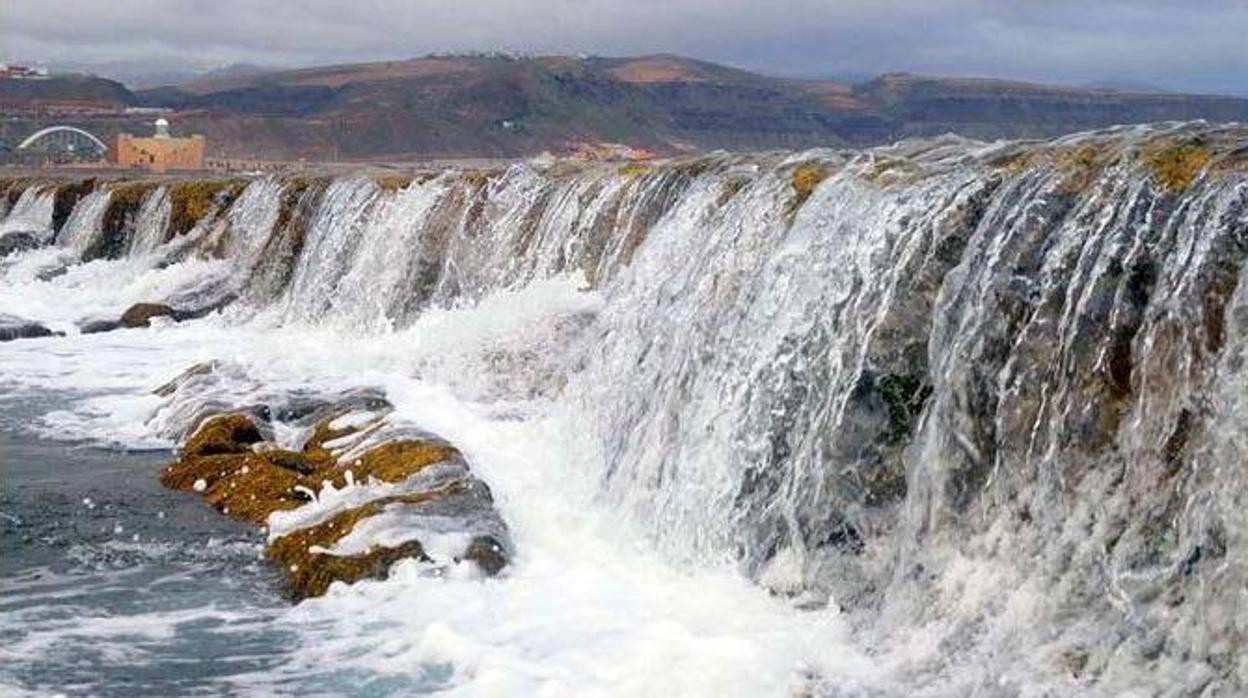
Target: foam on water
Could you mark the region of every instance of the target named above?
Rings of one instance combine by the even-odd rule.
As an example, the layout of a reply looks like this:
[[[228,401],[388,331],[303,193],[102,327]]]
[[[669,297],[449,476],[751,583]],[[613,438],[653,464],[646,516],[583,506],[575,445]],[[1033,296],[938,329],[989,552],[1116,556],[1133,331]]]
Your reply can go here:
[[[49,438],[80,438],[129,447],[168,445],[147,422],[161,402],[149,390],[191,363],[210,357],[242,365],[249,380],[236,385],[236,398],[255,386],[334,390],[363,385],[383,388],[399,416],[452,440],[488,482],[516,540],[519,556],[501,579],[483,580],[454,571],[431,577],[415,563],[400,565],[390,581],[339,588],[265,621],[276,632],[297,636],[300,647],[285,664],[233,678],[243,690],[291,684],[332,692],[359,679],[367,685],[452,688],[461,695],[652,695],[657,692],[758,696],[801,684],[804,670],[832,672],[867,681],[870,666],[846,644],[836,610],[801,613],[744,580],[730,567],[688,570],[661,559],[629,520],[595,504],[593,450],[576,413],[531,395],[528,376],[512,383],[496,371],[499,353],[560,352],[561,322],[598,311],[601,302],[574,276],[491,295],[471,309],[430,311],[404,332],[349,336],[314,327],[228,324],[219,319],[83,336],[70,342],[34,340],[0,345],[6,385],[20,392],[65,391],[79,395],[71,409],[46,413],[34,427]],[[158,287],[211,272],[211,263],[188,261],[158,269],[134,258],[85,264],[54,280],[6,286],[42,315],[70,320],[63,307],[116,309]],[[133,636],[112,629],[127,620],[81,614],[73,622],[45,625],[22,644],[5,650],[11,658],[90,637],[105,661],[143,662],[143,652],[127,649],[148,633],[166,633],[201,614],[229,623],[230,616],[205,610],[159,612],[136,616]],[[352,500],[361,483],[344,491],[320,492],[321,514]],[[385,535],[403,535],[388,526],[410,522],[377,520]],[[298,516],[316,515],[319,507],[305,507]]]

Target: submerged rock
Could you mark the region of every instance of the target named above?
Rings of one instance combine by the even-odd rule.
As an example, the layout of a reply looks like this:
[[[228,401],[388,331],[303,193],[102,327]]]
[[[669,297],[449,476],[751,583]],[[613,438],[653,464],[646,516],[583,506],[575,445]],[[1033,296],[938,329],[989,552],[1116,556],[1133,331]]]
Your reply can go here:
[[[428,435],[387,431],[388,438],[371,440],[382,430],[384,415],[348,407],[319,418],[299,450],[283,448],[270,439],[267,426],[258,416],[237,412],[216,415],[204,420],[183,445],[178,459],[162,472],[161,483],[175,489],[196,492],[221,513],[271,527],[266,555],[284,571],[287,595],[296,600],[323,594],[332,583],[385,578],[391,565],[401,559],[413,559],[433,565],[471,561],[486,575],[498,574],[507,563],[509,542],[486,485],[471,475],[461,454],[451,445]],[[430,552],[428,536],[433,536],[440,550]],[[197,366],[192,376],[211,370]],[[350,496],[335,496],[354,486]]]
[[[17,231],[6,233],[0,236],[0,259],[15,253],[35,248],[41,245],[41,238],[36,232]]]
[[[80,331],[84,334],[89,334],[112,331],[117,329],[150,327],[154,318],[167,317],[177,322],[204,317],[224,307],[235,300],[235,296],[230,295],[201,307],[188,309],[180,309],[161,303],[140,302],[131,306],[116,319],[106,317],[85,319],[79,323]]]
[[[9,341],[22,338],[33,338],[51,336],[60,334],[53,331],[36,322],[12,315],[0,314],[0,341]]]
[[[97,333],[108,332],[122,327],[120,320],[99,317],[85,319],[78,322],[79,331],[83,334],[93,334]]]
[[[137,303],[128,308],[122,315],[120,321],[123,326],[132,328],[139,327],[148,327],[152,318],[161,317],[172,317],[176,319],[177,311],[168,305],[153,303]]]

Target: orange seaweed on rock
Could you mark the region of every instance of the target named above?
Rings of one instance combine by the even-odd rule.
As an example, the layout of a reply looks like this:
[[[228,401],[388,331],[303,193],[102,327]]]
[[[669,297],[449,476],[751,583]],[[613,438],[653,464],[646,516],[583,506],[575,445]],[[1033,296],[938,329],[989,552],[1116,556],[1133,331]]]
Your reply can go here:
[[[1154,181],[1173,194],[1179,193],[1195,180],[1212,158],[1212,153],[1203,141],[1195,138],[1189,142],[1182,142],[1162,139],[1148,144],[1141,153],[1142,162],[1149,169]]]
[[[830,174],[826,166],[817,162],[805,162],[796,166],[789,175],[790,184],[794,192],[794,196],[789,202],[786,208],[786,216],[791,219],[813,193],[817,186]]]
[[[367,450],[349,466],[339,465],[324,445],[325,441],[346,436],[356,431],[356,427],[334,429],[329,426],[337,416],[321,419],[314,429],[313,436],[302,451],[257,447],[268,444],[253,417],[240,412],[207,418],[187,441],[179,459],[165,469],[161,482],[174,489],[194,490],[199,480],[206,500],[222,512],[261,523],[272,511],[292,509],[310,499],[299,488],[318,492],[327,482],[338,488],[348,485],[347,471],[359,482],[371,477],[386,483],[400,482],[429,465],[459,458],[459,452],[449,445],[432,441],[405,439],[384,442]]]
[[[366,578],[385,579],[391,564],[406,557],[429,562],[419,541],[411,540],[392,546],[372,546],[359,554],[341,555],[328,552],[334,544],[352,532],[358,523],[379,513],[391,504],[405,503],[414,504],[455,493],[463,489],[457,482],[439,489],[381,498],[340,512],[320,523],[293,531],[273,541],[266,550],[266,556],[280,566],[286,576],[286,593],[295,600],[322,595],[335,580],[350,583]]]
[[[302,451],[279,448],[267,440],[256,418],[244,413],[219,414],[203,420],[181,449],[180,457],[163,471],[160,481],[170,488],[198,492],[211,506],[228,515],[262,525],[273,512],[294,510],[308,503],[327,482],[340,489],[348,484],[348,470],[358,482],[369,478],[388,483],[401,482],[432,464],[463,461],[455,447],[433,440],[406,438],[386,441],[365,450],[349,464],[339,464],[326,443],[358,433],[365,433],[374,423],[334,427],[334,422],[345,413],[341,410],[316,422]],[[464,478],[458,476],[431,489],[381,497],[338,512],[328,519],[303,528],[298,528],[269,542],[265,555],[280,566],[286,579],[286,593],[295,600],[323,594],[334,581],[352,582],[367,578],[384,579],[391,564],[402,558],[428,559],[420,542],[413,539],[396,546],[373,546],[358,554],[339,555],[326,552],[334,543],[352,531],[356,523],[384,511],[385,507],[420,504],[467,492]],[[458,559],[470,560],[488,574],[496,574],[507,563],[502,545],[489,536],[477,536]]]

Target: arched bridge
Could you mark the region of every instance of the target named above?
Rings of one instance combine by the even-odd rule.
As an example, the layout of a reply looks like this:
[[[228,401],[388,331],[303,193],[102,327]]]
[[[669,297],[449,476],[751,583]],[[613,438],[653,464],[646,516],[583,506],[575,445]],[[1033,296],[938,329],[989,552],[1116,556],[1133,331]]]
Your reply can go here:
[[[56,150],[74,152],[82,152],[86,150],[95,150],[103,154],[107,149],[106,144],[94,135],[82,129],[72,126],[58,125],[42,129],[29,136],[18,145],[19,150],[33,149],[37,147],[47,150]]]

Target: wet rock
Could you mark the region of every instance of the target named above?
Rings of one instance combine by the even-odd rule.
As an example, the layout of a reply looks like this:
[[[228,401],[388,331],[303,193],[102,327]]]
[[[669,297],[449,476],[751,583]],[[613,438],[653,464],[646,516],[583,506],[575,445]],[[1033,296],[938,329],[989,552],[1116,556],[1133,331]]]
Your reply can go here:
[[[246,181],[234,179],[215,179],[211,180],[193,180],[173,183],[168,190],[172,209],[168,226],[168,233],[170,237],[185,235],[210,214],[224,207],[241,193]]]
[[[228,454],[244,454],[253,452],[252,445],[265,440],[260,430],[249,416],[238,414],[217,416],[204,422],[186,443],[182,450],[183,459],[205,456]]]
[[[196,363],[168,382],[153,390],[153,394],[163,397],[168,397],[173,395],[181,388],[197,377],[210,374],[218,368],[220,362],[213,360]]]
[[[16,231],[18,232],[11,232],[0,235],[0,259],[15,253],[35,248],[41,245],[41,239],[36,233],[32,232]]]
[[[491,537],[485,536],[475,539],[470,543],[463,555],[462,559],[474,561],[486,574],[492,576],[497,574],[507,565],[506,550],[503,544]]]
[[[170,488],[196,492],[221,513],[260,524],[276,525],[271,516],[294,517],[293,523],[277,525],[265,553],[286,576],[286,593],[295,600],[323,594],[332,583],[385,578],[392,563],[405,558],[432,564],[471,561],[486,575],[497,574],[506,566],[509,552],[506,528],[494,509],[488,487],[471,475],[458,449],[433,437],[391,436],[410,432],[392,429],[377,440],[384,414],[338,406],[317,420],[300,450],[285,449],[268,439],[268,427],[257,415],[238,413],[219,414],[204,420],[185,442],[178,459],[163,472],[160,480]],[[375,540],[336,549],[358,526],[376,516],[394,517],[412,537],[385,545]],[[437,560],[425,550],[420,522],[438,522],[434,529],[441,535],[446,521],[458,521],[466,544],[448,560]],[[316,502],[317,492],[329,486],[338,491],[355,483],[397,485],[399,490],[378,488],[374,497],[352,498],[350,506],[327,509]],[[211,372],[213,368],[197,365],[179,377],[183,382]]]
[[[123,326],[120,320],[104,318],[96,318],[79,321],[78,326],[82,334],[92,334],[112,331]]]
[[[161,317],[172,317],[176,319],[177,311],[168,305],[153,303],[137,303],[126,310],[121,317],[121,324],[126,327],[148,327],[152,318]]]
[[[51,336],[61,334],[52,331],[40,324],[17,316],[0,314],[0,341],[9,341],[24,338],[33,338]]]
[[[166,316],[177,322],[204,317],[224,307],[236,299],[235,295],[227,295],[203,306],[189,309],[179,309],[167,304],[143,302],[132,305],[117,319],[107,318],[88,318],[79,323],[80,331],[84,334],[89,334],[112,331],[117,329],[150,327],[152,319]]]
[[[205,303],[193,305],[192,307],[180,306],[173,314],[174,319],[180,322],[186,320],[202,318],[226,307],[237,299],[237,295],[232,293],[227,293],[215,299]]]

